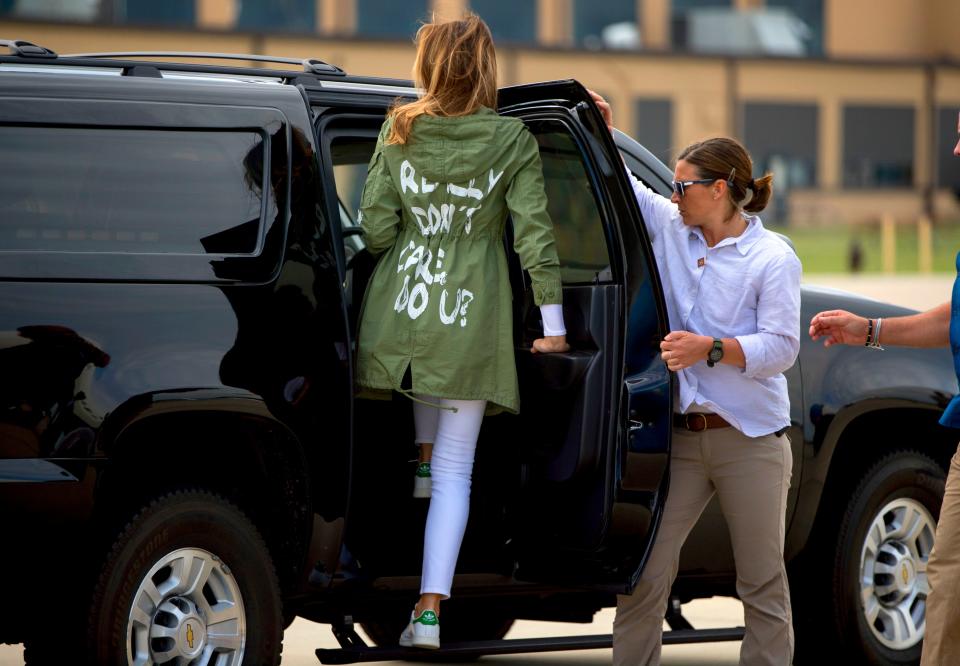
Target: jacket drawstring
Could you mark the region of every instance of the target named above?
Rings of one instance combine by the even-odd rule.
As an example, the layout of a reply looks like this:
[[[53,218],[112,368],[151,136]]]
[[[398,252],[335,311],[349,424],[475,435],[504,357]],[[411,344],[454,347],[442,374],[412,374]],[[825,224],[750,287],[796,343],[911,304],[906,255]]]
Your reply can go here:
[[[437,409],[450,411],[453,413],[458,413],[458,408],[453,406],[444,406],[418,398],[411,389],[405,389],[400,386],[399,382],[395,381],[384,363],[380,360],[375,352],[371,352],[370,356],[380,365],[392,386],[393,390],[399,393],[412,401],[428,406],[433,407]]]

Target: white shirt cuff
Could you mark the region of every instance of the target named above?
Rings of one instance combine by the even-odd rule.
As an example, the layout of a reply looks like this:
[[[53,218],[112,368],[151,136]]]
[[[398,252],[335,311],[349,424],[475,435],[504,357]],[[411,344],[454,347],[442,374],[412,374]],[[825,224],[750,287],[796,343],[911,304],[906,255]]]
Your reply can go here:
[[[562,304],[545,304],[540,306],[541,317],[545,336],[555,336],[566,335],[566,331],[563,317]]]
[[[759,370],[758,365],[760,365],[764,354],[763,343],[756,334],[737,336],[734,338],[739,342],[745,358],[745,366],[741,371],[748,377],[753,378]]]

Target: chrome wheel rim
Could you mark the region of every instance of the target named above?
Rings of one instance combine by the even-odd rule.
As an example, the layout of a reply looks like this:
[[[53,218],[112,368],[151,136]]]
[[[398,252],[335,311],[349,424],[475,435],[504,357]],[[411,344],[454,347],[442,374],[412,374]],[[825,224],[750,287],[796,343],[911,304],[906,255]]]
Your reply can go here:
[[[242,663],[246,639],[245,614],[238,583],[227,565],[206,550],[190,548],[173,551],[159,560],[144,578],[134,596],[127,623],[127,662],[134,666],[169,664],[180,666],[238,666]]]
[[[899,498],[888,503],[876,514],[866,534],[860,561],[860,580],[861,606],[864,617],[874,636],[884,646],[893,650],[904,650],[916,646],[923,638],[925,627],[926,601],[929,590],[927,575],[927,564],[934,542],[936,523],[932,515],[922,503],[910,498]]]

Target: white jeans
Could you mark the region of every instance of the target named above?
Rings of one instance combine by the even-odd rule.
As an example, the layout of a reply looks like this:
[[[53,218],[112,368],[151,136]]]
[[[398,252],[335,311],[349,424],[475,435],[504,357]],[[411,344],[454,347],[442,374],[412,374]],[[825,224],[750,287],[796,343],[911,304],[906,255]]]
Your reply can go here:
[[[486,405],[484,400],[454,400],[417,395],[418,399],[439,405],[440,409],[414,401],[414,417],[417,443],[433,443],[431,466],[432,486],[430,504],[425,528],[421,594],[430,593],[438,594],[445,598],[449,598],[456,563],[468,519],[471,481],[476,445]]]

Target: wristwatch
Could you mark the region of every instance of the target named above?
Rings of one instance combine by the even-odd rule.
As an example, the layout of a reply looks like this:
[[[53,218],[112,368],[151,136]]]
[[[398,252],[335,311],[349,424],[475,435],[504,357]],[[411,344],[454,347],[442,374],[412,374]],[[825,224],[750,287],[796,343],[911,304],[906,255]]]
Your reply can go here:
[[[713,367],[722,360],[724,353],[722,340],[718,338],[714,338],[712,347],[708,354],[707,361],[708,367]]]

